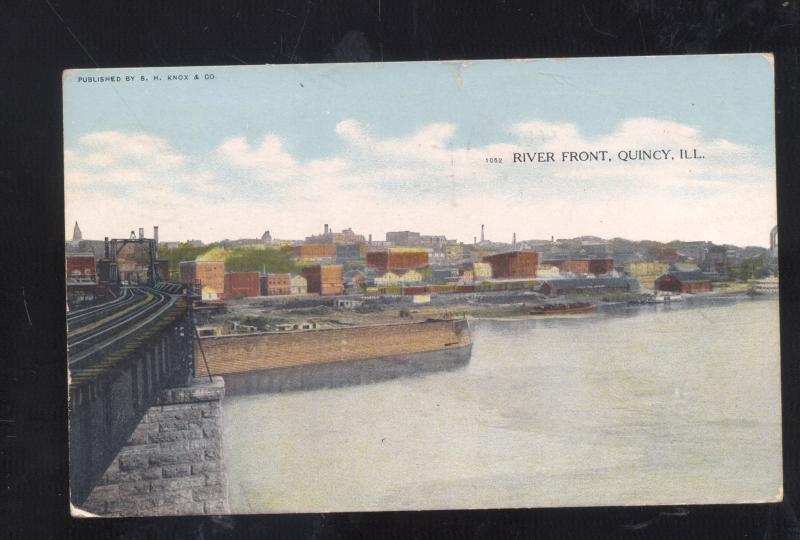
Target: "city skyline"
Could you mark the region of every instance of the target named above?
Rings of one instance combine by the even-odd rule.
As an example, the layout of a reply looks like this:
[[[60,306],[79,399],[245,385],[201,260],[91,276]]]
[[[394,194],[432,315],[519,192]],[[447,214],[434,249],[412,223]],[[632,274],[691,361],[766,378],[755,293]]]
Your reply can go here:
[[[251,237],[258,228],[270,228],[274,237],[300,239],[319,232],[322,222],[382,238],[387,231],[409,229],[470,242],[484,222],[491,240],[569,238],[586,235],[637,240],[706,240],[721,244],[767,246],[768,232],[776,222],[771,61],[760,54],[730,57],[626,58],[450,63],[399,63],[363,69],[331,65],[203,68],[176,68],[169,73],[214,73],[214,81],[158,83],[78,83],[93,70],[69,71],[65,78],[65,234],[77,219],[89,236],[126,235],[132,226],[161,225],[165,240],[196,238],[208,243],[226,238]],[[513,164],[513,152],[607,150],[648,149],[698,149],[705,159],[635,162]],[[152,70],[104,70],[103,75],[151,76]],[[485,163],[486,157],[503,157],[502,164]],[[425,77],[424,93],[413,81]],[[625,87],[616,79],[625,72]]]

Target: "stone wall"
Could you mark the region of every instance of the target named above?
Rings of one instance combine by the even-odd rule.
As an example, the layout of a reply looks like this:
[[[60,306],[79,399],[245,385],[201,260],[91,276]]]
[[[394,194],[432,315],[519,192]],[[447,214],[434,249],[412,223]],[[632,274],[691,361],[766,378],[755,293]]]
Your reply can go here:
[[[81,508],[97,515],[110,516],[184,515],[189,514],[221,514],[229,512],[224,462],[222,454],[221,402],[225,392],[224,380],[215,376],[211,382],[207,377],[194,379],[192,386],[166,389],[159,394],[154,405],[149,408],[134,431],[95,486]]]
[[[471,343],[466,321],[433,320],[416,323],[367,326],[281,333],[247,334],[228,336],[201,337],[202,351],[195,350],[195,368],[197,376],[206,376],[206,361],[209,371],[216,376],[295,366],[359,360],[404,355],[465,347]]]

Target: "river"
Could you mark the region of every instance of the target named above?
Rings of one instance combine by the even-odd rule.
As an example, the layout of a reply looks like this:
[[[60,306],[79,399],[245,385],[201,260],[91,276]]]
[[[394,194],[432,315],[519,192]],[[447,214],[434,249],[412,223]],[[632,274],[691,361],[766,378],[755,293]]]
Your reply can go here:
[[[223,404],[224,448],[232,513],[243,513],[656,504],[715,503],[775,500],[781,489],[779,322],[778,301],[712,298],[667,306],[612,307],[592,315],[539,319],[472,321],[473,353],[469,363],[460,369],[363,385],[313,391],[226,397]]]

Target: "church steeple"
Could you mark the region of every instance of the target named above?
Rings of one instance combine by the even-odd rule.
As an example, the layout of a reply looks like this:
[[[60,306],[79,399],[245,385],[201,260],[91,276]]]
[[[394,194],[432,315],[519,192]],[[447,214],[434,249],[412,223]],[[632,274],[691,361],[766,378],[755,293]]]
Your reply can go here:
[[[77,221],[76,220],[73,231],[72,241],[77,241],[82,240],[82,234],[79,226]]]

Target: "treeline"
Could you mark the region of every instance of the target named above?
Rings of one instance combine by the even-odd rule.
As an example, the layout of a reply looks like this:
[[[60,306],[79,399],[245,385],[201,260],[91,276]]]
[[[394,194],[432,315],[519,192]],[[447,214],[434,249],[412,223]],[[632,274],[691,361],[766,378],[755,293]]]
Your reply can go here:
[[[269,273],[299,273],[300,266],[290,258],[290,253],[276,249],[254,249],[233,247],[224,250],[225,271],[265,271]],[[191,261],[212,250],[219,250],[223,248],[218,244],[212,244],[201,247],[196,247],[186,243],[181,243],[177,249],[162,249],[159,253],[160,257],[168,259],[170,272],[174,275],[179,272],[179,263],[183,261]],[[214,260],[220,260],[215,255]]]
[[[225,260],[225,265],[226,271],[265,271],[268,273],[298,273],[301,267],[292,260],[289,253],[275,249],[254,249],[234,248],[226,251],[228,254]]]

